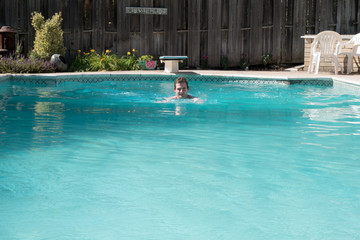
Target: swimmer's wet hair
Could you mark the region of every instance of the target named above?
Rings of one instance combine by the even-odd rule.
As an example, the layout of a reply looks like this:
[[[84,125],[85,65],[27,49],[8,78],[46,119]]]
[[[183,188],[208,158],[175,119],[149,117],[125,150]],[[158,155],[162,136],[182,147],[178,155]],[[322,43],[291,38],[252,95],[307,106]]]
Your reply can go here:
[[[180,77],[176,79],[174,83],[174,88],[176,88],[176,84],[178,83],[182,83],[185,82],[187,87],[188,88],[189,88],[187,79],[184,77]]]

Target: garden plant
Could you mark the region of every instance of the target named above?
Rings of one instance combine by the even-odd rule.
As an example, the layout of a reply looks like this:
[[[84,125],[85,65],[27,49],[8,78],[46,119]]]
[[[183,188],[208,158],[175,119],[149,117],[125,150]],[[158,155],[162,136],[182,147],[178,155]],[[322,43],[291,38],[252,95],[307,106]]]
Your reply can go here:
[[[70,71],[76,71],[80,72],[87,71],[110,71],[133,70],[138,70],[139,68],[137,60],[135,53],[137,52],[134,48],[131,53],[130,50],[126,56],[122,56],[120,57],[115,54],[112,54],[109,49],[104,52],[100,54],[93,49],[88,52],[83,52],[80,50],[78,50],[78,54],[72,62],[70,66]]]
[[[0,58],[0,73],[48,73],[55,72],[55,67],[48,61],[43,59],[32,57],[27,58],[23,55],[21,54],[22,50],[22,46],[19,42],[16,47],[15,54],[14,56],[4,57]]]
[[[57,54],[64,55],[66,50],[65,45],[64,47],[63,32],[61,25],[63,20],[61,16],[61,12],[57,13],[50,19],[45,20],[43,15],[41,13],[33,12],[31,15],[32,25],[36,31],[35,36],[34,47],[31,53],[31,57],[32,56],[44,59],[49,60],[53,54]]]

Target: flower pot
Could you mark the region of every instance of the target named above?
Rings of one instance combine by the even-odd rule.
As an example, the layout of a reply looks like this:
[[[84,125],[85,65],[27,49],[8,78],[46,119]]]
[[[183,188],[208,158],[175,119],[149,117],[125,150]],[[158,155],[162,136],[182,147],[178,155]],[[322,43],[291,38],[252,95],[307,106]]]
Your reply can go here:
[[[139,60],[138,63],[139,67],[143,70],[153,70],[155,69],[157,65],[157,61],[155,60],[146,61],[144,60]]]

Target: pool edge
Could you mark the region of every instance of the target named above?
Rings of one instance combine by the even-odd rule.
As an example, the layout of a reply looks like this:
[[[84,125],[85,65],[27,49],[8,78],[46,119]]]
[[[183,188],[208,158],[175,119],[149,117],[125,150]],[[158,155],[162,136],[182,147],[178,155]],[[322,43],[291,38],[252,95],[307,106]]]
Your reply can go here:
[[[265,80],[289,81],[290,84],[300,80],[315,80],[336,81],[360,87],[360,76],[352,75],[334,75],[330,73],[310,74],[306,72],[289,72],[283,71],[279,72],[275,71],[227,71],[205,70],[181,70],[177,73],[166,73],[160,70],[156,70],[148,71],[145,70],[141,71],[113,71],[91,72],[72,72],[50,73],[28,74],[0,74],[0,81],[5,81],[17,76],[28,77],[54,77],[70,78],[73,76],[79,77],[94,76],[105,76],[112,77],[124,75],[138,75],[143,76],[143,75],[176,76],[188,76],[192,75],[203,76],[212,76],[233,77],[253,80],[257,80],[261,79]]]

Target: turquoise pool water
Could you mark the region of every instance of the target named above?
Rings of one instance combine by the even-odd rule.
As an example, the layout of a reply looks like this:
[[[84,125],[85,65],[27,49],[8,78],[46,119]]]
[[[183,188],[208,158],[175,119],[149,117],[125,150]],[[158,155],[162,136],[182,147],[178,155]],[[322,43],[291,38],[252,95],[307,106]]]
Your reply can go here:
[[[333,87],[252,83],[191,81],[190,93],[200,97],[201,101],[196,103],[186,100],[163,103],[159,101],[172,95],[172,81],[146,81],[135,80],[92,83],[63,82],[55,85],[0,81],[0,239],[47,239],[75,240],[150,239],[192,239],[197,240],[208,239],[277,239],[360,239],[360,98],[359,90],[353,87]]]

